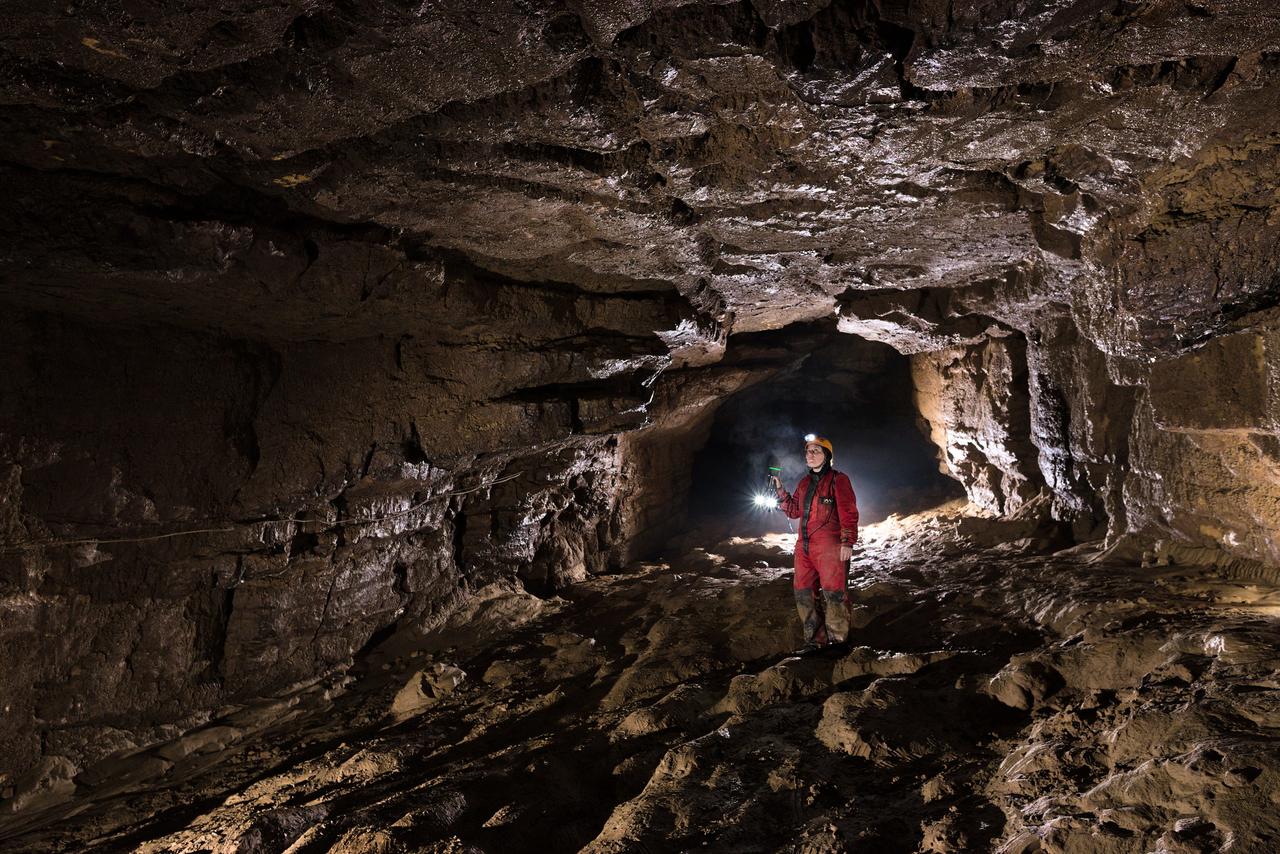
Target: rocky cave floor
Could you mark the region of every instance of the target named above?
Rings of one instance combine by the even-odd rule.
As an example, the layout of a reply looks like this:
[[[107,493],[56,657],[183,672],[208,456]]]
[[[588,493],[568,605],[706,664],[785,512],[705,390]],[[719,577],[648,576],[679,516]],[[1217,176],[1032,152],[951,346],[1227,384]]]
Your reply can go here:
[[[800,639],[790,593],[787,537],[734,538],[573,586],[550,600],[499,587],[482,590],[446,632],[424,639],[405,627],[362,656],[350,669],[261,704],[222,710],[206,727],[61,781],[54,768],[18,813],[0,817],[0,844],[7,851],[251,852],[769,851],[1258,852],[1280,849],[1280,593],[1268,579],[1176,566],[1139,567],[1110,557],[1095,544],[1052,553],[1028,523],[975,518],[951,507],[867,528],[856,556],[854,637],[842,654],[791,656]]]

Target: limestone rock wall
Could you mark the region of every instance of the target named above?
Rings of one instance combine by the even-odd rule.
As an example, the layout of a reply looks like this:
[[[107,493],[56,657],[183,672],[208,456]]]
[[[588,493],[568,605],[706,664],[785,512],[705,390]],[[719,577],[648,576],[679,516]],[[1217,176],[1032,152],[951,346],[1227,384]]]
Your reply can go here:
[[[1014,514],[1039,495],[1045,484],[1035,463],[1036,451],[1032,444],[1025,341],[1015,336],[988,339],[980,344],[912,355],[911,364],[917,405],[922,417],[928,421],[933,442],[939,447],[941,471],[962,482],[973,504],[996,514]]]
[[[152,323],[119,329],[23,309],[6,315],[0,346],[8,370],[0,379],[0,639],[6,651],[0,677],[10,700],[1,731],[0,791],[43,757],[56,756],[77,774],[100,759],[199,724],[219,708],[277,692],[346,665],[359,651],[396,630],[428,633],[486,584],[521,585],[541,596],[626,561],[659,543],[685,515],[692,460],[718,403],[793,358],[669,370],[673,353],[699,346],[700,333],[685,329],[668,351],[659,334],[682,324],[681,300],[664,293],[615,298],[485,280],[464,271],[412,282],[418,289],[440,288],[430,309],[436,325],[419,333],[310,341],[247,338]]]
[[[1104,353],[1060,310],[1035,314],[1028,325],[1029,343],[1016,336],[983,338],[979,343],[915,353],[911,358],[918,406],[938,447],[943,470],[960,480],[974,503],[994,513],[1015,513],[1042,489],[1052,502],[1044,509],[1072,525],[1078,539],[1106,536],[1113,542],[1142,543],[1160,557],[1192,562],[1249,561],[1276,564],[1274,509],[1280,489],[1280,470],[1276,465],[1276,323],[1273,311],[1248,315],[1235,322],[1240,331],[1218,336],[1181,354],[1138,360]],[[901,341],[927,326],[931,337],[972,326],[972,317],[943,318],[907,298],[893,303],[879,301],[869,323]],[[983,310],[999,314],[1000,308],[988,304]],[[846,315],[845,326],[861,323]]]
[[[613,388],[586,375],[580,398],[560,387],[554,401],[519,388],[538,370],[546,380],[575,375],[571,362],[592,357],[551,347],[516,360],[480,349],[449,354],[404,337],[315,342],[257,341],[152,325],[108,330],[38,313],[7,314],[0,346],[7,369],[0,380],[0,634],[5,652],[0,670],[7,706],[0,734],[0,789],[43,754],[61,756],[80,770],[97,759],[192,725],[226,704],[278,691],[339,666],[394,625],[427,632],[473,591],[496,581],[546,591],[617,562],[619,443],[608,434],[590,432],[630,418],[635,396],[626,382]],[[552,299],[545,323],[527,334],[560,337],[550,318],[574,326]]]
[[[1015,513],[1042,490],[1051,502],[1042,509],[1071,524],[1078,539],[1106,536],[1113,542],[1159,544],[1158,553],[1199,562],[1235,559],[1275,564],[1271,510],[1280,482],[1273,462],[1275,345],[1273,312],[1254,312],[1230,321],[1234,332],[1187,343],[1173,355],[1157,351],[1140,359],[1103,349],[1077,326],[1077,320],[1064,306],[1049,304],[1031,312],[1010,304],[997,288],[982,287],[943,295],[889,294],[847,300],[842,307],[841,327],[884,340],[910,352],[919,410],[929,423],[944,471],[961,481],[974,503],[994,513]],[[1022,334],[999,332],[1005,323],[1019,328]]]
[[[1213,552],[1274,565],[1280,562],[1280,550],[1274,535],[1280,523],[1276,508],[1280,507],[1280,399],[1278,390],[1280,327],[1273,316],[1243,331],[1217,338],[1191,353],[1152,365],[1147,393],[1142,396],[1136,414],[1132,476],[1126,480],[1124,495],[1130,530],[1166,540],[1165,547],[1180,546],[1203,549],[1202,559],[1212,559]]]
[[[1031,394],[1033,431],[1040,470],[1053,495],[1053,512],[1060,518],[1072,522],[1076,538],[1083,540],[1125,530],[1124,504],[1120,496],[1128,471],[1135,389],[1112,378],[1108,359],[1092,341],[1081,335],[1068,314],[1055,307],[1038,314],[1029,329],[1028,370]]]

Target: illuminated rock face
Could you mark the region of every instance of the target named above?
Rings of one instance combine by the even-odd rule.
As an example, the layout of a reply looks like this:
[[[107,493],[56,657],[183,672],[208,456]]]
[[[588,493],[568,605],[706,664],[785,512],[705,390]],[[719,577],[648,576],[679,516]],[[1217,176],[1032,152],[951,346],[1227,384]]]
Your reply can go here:
[[[978,345],[917,354],[912,359],[914,385],[920,412],[931,425],[931,438],[944,452],[943,470],[964,484],[972,502],[992,513],[1015,513],[1040,494],[1044,484],[1039,470],[1030,465],[1036,457],[1030,438],[1030,424],[1026,382],[1025,344],[1019,339],[990,338]]]
[[[196,720],[221,703],[270,691],[339,665],[397,620],[433,626],[474,588],[505,578],[544,592],[627,559],[681,513],[689,466],[720,400],[789,366],[788,353],[734,360],[734,336],[820,321],[912,354],[917,396],[946,468],[980,505],[1004,514],[1044,508],[1076,532],[1203,559],[1279,561],[1273,535],[1280,485],[1274,380],[1280,193],[1280,20],[1265,0],[990,2],[395,4],[356,1],[227,11],[204,3],[125,11],[30,3],[6,12],[0,270],[0,393],[0,625],[9,708],[0,723],[0,791],[48,753],[87,763]],[[125,539],[207,527],[232,529],[158,541],[13,549],[31,540]]]

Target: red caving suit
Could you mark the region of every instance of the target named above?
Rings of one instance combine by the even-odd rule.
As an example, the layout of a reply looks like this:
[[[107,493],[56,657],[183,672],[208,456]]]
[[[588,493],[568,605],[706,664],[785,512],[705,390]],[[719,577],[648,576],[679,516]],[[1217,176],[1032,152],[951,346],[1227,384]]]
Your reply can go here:
[[[793,584],[807,642],[816,640],[845,641],[848,630],[847,566],[839,554],[842,545],[853,545],[857,540],[858,513],[855,494],[848,476],[830,468],[819,476],[816,487],[811,494],[812,475],[806,475],[797,485],[793,494],[780,493],[781,508],[789,518],[802,520],[795,547],[795,572]],[[825,614],[814,613],[814,591],[820,584]],[[809,510],[807,521],[804,513],[806,502]]]

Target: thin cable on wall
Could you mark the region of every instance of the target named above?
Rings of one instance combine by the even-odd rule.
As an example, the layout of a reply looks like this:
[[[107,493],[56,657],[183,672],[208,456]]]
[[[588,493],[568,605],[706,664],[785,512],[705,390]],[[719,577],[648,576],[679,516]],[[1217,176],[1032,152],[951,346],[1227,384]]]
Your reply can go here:
[[[0,554],[28,549],[93,544],[111,544],[148,542],[193,535],[216,533],[228,533],[257,526],[268,527],[276,525],[303,524],[310,522],[321,522],[325,520],[290,517],[286,518],[236,523],[225,527],[194,529],[138,537],[108,538],[93,537],[73,539],[32,540],[19,544],[0,547]],[[358,525],[373,524],[409,514],[436,500],[468,494],[513,480],[524,473],[516,472],[503,477],[471,488],[433,495],[405,509],[374,517],[343,519],[323,523],[329,528]]]

